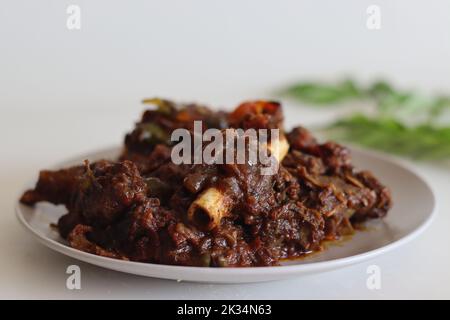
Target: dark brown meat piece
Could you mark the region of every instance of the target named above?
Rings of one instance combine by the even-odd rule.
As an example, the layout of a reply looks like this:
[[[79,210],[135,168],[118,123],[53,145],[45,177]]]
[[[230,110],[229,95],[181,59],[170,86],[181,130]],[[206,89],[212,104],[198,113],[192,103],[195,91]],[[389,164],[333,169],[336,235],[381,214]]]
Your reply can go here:
[[[331,173],[339,173],[340,171],[352,168],[350,152],[347,148],[334,142],[327,142],[323,144],[319,144],[309,131],[306,128],[298,127],[292,130],[287,136],[290,145],[292,149],[300,151],[303,153],[308,154],[321,159]]]
[[[297,127],[287,134],[287,137],[291,148],[297,150],[305,150],[306,148],[310,148],[316,146],[318,143],[316,139],[312,136],[311,132],[306,129],[302,127]]]
[[[119,259],[125,260],[129,260],[128,258],[113,250],[109,250],[104,248],[93,242],[88,239],[88,234],[93,231],[93,227],[87,225],[77,224],[68,235],[68,241],[71,246],[76,249],[101,256]]]
[[[201,121],[204,131],[208,128],[214,128],[221,129],[226,127],[226,112],[215,112],[203,106],[191,104],[185,105],[177,105],[170,101],[158,99],[144,100],[157,106],[157,109],[149,110],[145,111],[141,119],[136,125],[133,131],[125,136],[125,154],[133,155],[138,154],[145,155],[151,152],[156,145],[161,144],[172,145],[170,137],[173,130],[180,128],[184,128],[191,131],[194,130],[194,121]]]
[[[38,202],[45,201],[55,204],[68,204],[72,196],[78,188],[78,178],[84,171],[84,166],[77,166],[71,168],[54,171],[44,170],[40,172],[38,181],[34,189],[27,190],[22,196],[20,200],[23,203],[29,205],[33,205]]]
[[[302,198],[307,206],[317,209],[326,217],[325,230],[327,239],[334,239],[343,234],[352,232],[352,225],[351,221],[356,222],[384,216],[391,206],[391,197],[388,189],[381,184],[373,175],[366,171],[356,172],[351,163],[350,153],[348,149],[334,142],[328,142],[320,145],[306,129],[299,127],[292,130],[287,136],[292,149],[283,161],[283,165],[297,178],[302,187]]]
[[[365,206],[360,208],[355,214],[352,218],[352,220],[357,222],[363,221],[369,219],[380,218],[385,216],[392,205],[392,199],[390,190],[379,182],[370,172],[366,171],[362,171],[356,174],[356,176],[364,185],[367,188],[375,195],[374,203],[370,206]]]
[[[254,101],[242,103],[229,115],[228,120],[230,126],[234,128],[241,128],[245,130],[250,128],[255,129],[273,129],[282,128],[283,118],[281,110],[281,106],[278,102],[258,100],[260,101]]]
[[[164,164],[170,161],[171,154],[171,150],[169,146],[161,144],[156,144],[149,153],[145,152],[145,153],[134,152],[126,148],[119,159],[120,161],[127,160],[132,161],[138,168],[139,172],[143,175],[145,175],[155,170]]]
[[[113,163],[106,161],[100,161],[90,166],[87,162],[84,174],[79,177],[79,186],[74,199],[69,208],[70,211],[80,213],[89,225],[103,227],[109,225],[118,219],[128,208],[137,203],[142,203],[146,197],[147,190],[147,186],[140,174],[135,164],[129,161],[125,161],[117,163]]]
[[[147,198],[141,203],[128,209],[115,223],[110,225],[105,228],[95,228],[91,230],[88,235],[89,239],[93,242],[110,251],[118,252],[132,260],[137,261],[150,261],[160,263],[163,257],[166,245],[164,239],[166,232],[166,228],[171,224],[175,223],[176,219],[171,212],[161,207],[158,199],[154,198]]]

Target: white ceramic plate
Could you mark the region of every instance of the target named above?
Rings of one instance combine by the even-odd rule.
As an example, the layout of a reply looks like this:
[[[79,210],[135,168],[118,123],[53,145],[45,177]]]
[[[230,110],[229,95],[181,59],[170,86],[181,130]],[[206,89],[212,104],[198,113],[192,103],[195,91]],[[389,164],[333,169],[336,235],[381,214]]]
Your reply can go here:
[[[383,183],[391,188],[394,206],[385,219],[368,222],[367,230],[358,232],[350,239],[335,245],[331,245],[322,252],[313,254],[305,258],[286,262],[282,266],[270,267],[236,268],[210,268],[175,266],[133,262],[118,260],[94,255],[71,248],[57,233],[49,227],[49,223],[55,223],[65,211],[64,207],[42,203],[33,208],[18,204],[16,213],[19,220],[27,230],[33,234],[40,242],[52,249],[79,260],[113,270],[145,276],[177,280],[220,283],[238,283],[267,281],[299,276],[312,273],[316,273],[339,268],[366,260],[399,247],[411,240],[426,228],[430,224],[435,208],[435,198],[432,191],[425,181],[403,165],[386,156],[371,152],[352,149],[355,167],[372,171]],[[119,152],[119,148],[113,148],[91,154],[63,163],[59,167],[81,163],[85,159],[95,160],[102,159],[115,159]]]

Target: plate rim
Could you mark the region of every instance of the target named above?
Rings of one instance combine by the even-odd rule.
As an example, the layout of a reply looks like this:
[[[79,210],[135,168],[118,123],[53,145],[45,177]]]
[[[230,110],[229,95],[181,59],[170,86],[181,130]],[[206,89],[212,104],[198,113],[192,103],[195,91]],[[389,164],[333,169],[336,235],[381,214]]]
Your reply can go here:
[[[384,153],[351,146],[351,153],[356,152],[373,157],[379,160],[388,162],[402,168],[417,178],[427,189],[432,201],[432,207],[431,211],[423,222],[405,236],[381,247],[358,254],[336,259],[292,265],[249,267],[217,268],[192,266],[184,266],[128,261],[95,255],[71,247],[48,237],[40,233],[27,222],[22,211],[20,202],[16,200],[15,209],[16,217],[25,230],[29,232],[41,243],[47,247],[69,257],[104,268],[126,273],[156,278],[200,282],[234,283],[241,282],[252,282],[269,281],[279,278],[281,279],[291,275],[318,272],[341,268],[374,258],[386,252],[394,250],[409,242],[418,236],[430,226],[434,219],[438,210],[438,204],[436,200],[436,194],[426,178],[413,170],[405,160]],[[50,168],[57,168],[83,157],[91,157],[96,154],[110,153],[114,150],[119,150],[119,146],[111,146],[62,161]],[[250,278],[238,281],[231,279],[230,281],[218,279],[212,281],[208,279],[214,276],[226,277],[241,276],[259,277],[265,275],[273,278],[255,280]],[[200,271],[207,279],[188,280],[176,279],[172,274],[183,274],[192,279]],[[135,268],[134,272],[123,270],[128,268]],[[150,275],[150,273],[157,274],[159,275]],[[29,182],[23,189],[30,184]]]

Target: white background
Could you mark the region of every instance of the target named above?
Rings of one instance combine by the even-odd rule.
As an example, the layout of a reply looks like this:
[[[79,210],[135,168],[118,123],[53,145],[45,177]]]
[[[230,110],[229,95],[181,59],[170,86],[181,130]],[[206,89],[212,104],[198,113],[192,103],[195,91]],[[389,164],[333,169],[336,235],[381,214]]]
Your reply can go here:
[[[173,282],[121,274],[80,263],[52,252],[38,244],[20,228],[13,215],[13,206],[24,184],[37,174],[38,170],[66,158],[109,145],[120,143],[143,109],[139,102],[143,97],[160,96],[179,100],[204,102],[230,108],[243,99],[268,97],[275,88],[296,79],[335,79],[349,74],[364,82],[382,76],[403,88],[419,88],[426,92],[450,92],[450,2],[442,0],[418,1],[217,1],[213,0],[197,1],[17,1],[1,0],[0,5],[0,204],[0,298],[351,298],[450,298],[449,208],[450,202],[448,195],[450,175],[449,167],[418,163],[413,165],[434,186],[441,209],[433,225],[421,237],[399,250],[367,263],[329,273],[280,282],[244,285],[205,285]],[[330,116],[288,105],[286,109],[288,126],[297,123],[312,124]],[[82,270],[82,291],[70,291],[65,288],[66,266],[78,263]],[[366,267],[374,262],[382,269],[382,289],[373,291],[366,289]],[[381,7],[381,30],[371,31],[366,28],[366,9],[372,3]],[[78,4],[81,8],[81,31],[69,31],[66,26],[68,4]]]

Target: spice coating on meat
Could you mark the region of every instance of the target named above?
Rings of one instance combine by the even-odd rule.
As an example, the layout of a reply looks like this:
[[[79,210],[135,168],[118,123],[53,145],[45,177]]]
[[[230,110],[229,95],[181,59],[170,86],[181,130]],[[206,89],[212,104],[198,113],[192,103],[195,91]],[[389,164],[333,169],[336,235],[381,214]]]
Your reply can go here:
[[[58,220],[58,230],[73,248],[112,258],[164,264],[219,267],[241,267],[278,265],[282,259],[294,258],[322,249],[323,241],[336,239],[354,232],[354,226],[369,219],[384,217],[391,206],[390,192],[369,171],[358,171],[353,167],[349,150],[334,142],[319,143],[307,129],[298,127],[284,133],[281,104],[269,101],[252,101],[241,104],[233,112],[214,111],[199,105],[178,105],[168,100],[150,99],[143,102],[155,104],[158,108],[146,111],[134,129],[126,136],[124,149],[118,161],[99,161],[56,171],[42,171],[35,188],[24,193],[20,202],[29,205],[42,201],[65,205],[69,212]],[[249,163],[175,164],[170,160],[173,144],[170,140],[170,133],[177,128],[192,130],[194,121],[202,121],[202,129],[279,129],[290,147],[273,175],[261,175],[262,163]],[[212,201],[221,205],[212,221],[209,205]]]

